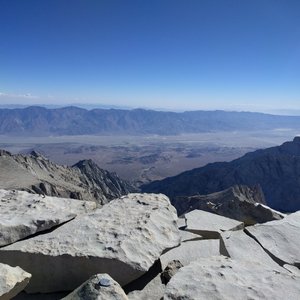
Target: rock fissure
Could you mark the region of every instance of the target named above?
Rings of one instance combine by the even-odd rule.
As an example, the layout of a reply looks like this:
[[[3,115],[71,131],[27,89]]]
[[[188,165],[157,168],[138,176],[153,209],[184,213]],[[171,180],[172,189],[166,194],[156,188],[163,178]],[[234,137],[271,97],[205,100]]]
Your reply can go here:
[[[169,200],[165,195],[143,194],[130,194],[121,198],[113,200],[99,209],[80,216],[47,234],[36,236],[13,244],[0,249],[0,261],[20,266],[34,276],[25,290],[31,293],[41,292],[46,293],[74,289],[94,274],[101,273],[107,273],[122,286],[124,286],[145,274],[153,264],[161,255],[164,250],[172,248],[180,243],[180,235],[177,226],[177,217],[175,209],[171,205]],[[148,223],[139,225],[137,221],[148,219]],[[157,206],[158,210],[151,210]],[[149,204],[144,206],[143,202]],[[48,266],[42,269],[41,266]]]
[[[270,258],[281,267],[284,267],[285,264],[288,264],[277,257],[265,248],[262,245],[257,239],[258,238],[254,238],[256,237],[254,236],[245,228],[244,230],[245,234],[246,234],[251,238],[264,250],[267,255],[269,255]]]
[[[54,226],[49,229],[37,232],[33,234],[27,236],[17,241],[24,241],[29,240],[38,236],[46,235],[53,232],[63,226],[72,221],[77,217],[75,215],[73,218],[64,222]],[[0,248],[2,248],[10,245],[14,243],[14,242],[11,243],[6,245],[0,246]]]

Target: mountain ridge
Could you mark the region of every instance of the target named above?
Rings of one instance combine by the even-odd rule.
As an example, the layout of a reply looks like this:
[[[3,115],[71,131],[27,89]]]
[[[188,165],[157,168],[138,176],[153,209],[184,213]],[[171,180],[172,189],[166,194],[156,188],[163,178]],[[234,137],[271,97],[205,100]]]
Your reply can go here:
[[[15,189],[49,196],[53,196],[65,198],[82,199],[97,202],[100,206],[115,198],[125,195],[136,190],[131,185],[124,180],[120,179],[115,173],[111,173],[102,169],[95,163],[90,160],[83,160],[72,166],[66,166],[55,164],[34,150],[28,155],[18,154],[14,155],[7,151],[0,150],[0,187],[4,189]]]
[[[142,186],[143,192],[158,192],[166,194],[170,197],[185,196],[191,196],[199,194],[204,195],[224,190],[234,185],[239,184],[251,186],[260,185],[265,196],[266,201],[269,206],[277,210],[284,211],[295,211],[300,209],[300,137],[296,137],[292,142],[286,142],[279,146],[269,148],[248,153],[241,157],[230,162],[219,162],[207,164],[206,166],[183,172],[177,176],[171,177]]]
[[[31,106],[26,108],[6,109],[0,109],[0,135],[28,136],[71,135],[84,135],[88,134],[95,135],[99,134],[108,135],[114,134],[127,135],[143,135],[147,134],[170,135],[175,135],[187,133],[194,133],[220,131],[230,131],[239,130],[243,131],[260,130],[266,130],[282,128],[289,129],[300,129],[300,116],[281,116],[262,113],[246,112],[231,112],[218,110],[212,111],[196,111],[174,112],[139,109],[128,110],[124,109],[93,109],[89,110],[74,106],[50,109],[38,106]]]

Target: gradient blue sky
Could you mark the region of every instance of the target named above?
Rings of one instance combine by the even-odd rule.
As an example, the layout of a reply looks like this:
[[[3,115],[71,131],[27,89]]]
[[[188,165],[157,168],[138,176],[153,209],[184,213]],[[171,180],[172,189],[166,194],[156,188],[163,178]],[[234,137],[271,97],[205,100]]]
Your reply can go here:
[[[0,104],[14,103],[29,104],[40,103],[63,104],[80,102],[110,104],[127,106],[178,109],[226,109],[268,111],[275,109],[300,109],[300,0],[149,0],[0,0]]]

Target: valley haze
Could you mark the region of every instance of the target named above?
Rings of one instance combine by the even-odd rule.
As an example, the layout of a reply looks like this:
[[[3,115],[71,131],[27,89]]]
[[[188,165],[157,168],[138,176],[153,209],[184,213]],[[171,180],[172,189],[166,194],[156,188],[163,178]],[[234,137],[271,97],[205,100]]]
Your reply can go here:
[[[170,112],[139,109],[130,110],[118,109],[95,109],[89,110],[76,107],[68,107],[51,109],[37,106],[13,109],[0,109],[0,148],[5,149],[13,153],[29,153],[34,149],[57,163],[62,164],[72,165],[83,159],[92,159],[102,168],[115,172],[125,179],[138,186],[142,184],[176,175],[184,171],[203,166],[216,161],[230,161],[237,158],[250,151],[278,145],[300,134],[300,117],[294,116],[279,116],[259,113],[243,112],[209,111]]]

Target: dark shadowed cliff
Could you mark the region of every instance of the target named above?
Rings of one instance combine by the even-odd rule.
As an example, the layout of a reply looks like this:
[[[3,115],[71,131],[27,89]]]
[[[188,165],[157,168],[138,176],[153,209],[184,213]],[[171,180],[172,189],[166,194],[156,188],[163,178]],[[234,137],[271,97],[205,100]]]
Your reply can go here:
[[[203,195],[220,191],[230,187],[236,184],[242,184],[250,186],[260,185],[265,196],[266,202],[271,207],[283,211],[295,211],[300,209],[300,138],[296,137],[292,142],[286,142],[280,146],[256,151],[249,153],[238,159],[228,162],[220,162],[209,164],[203,167],[194,169],[160,181],[156,181],[142,187],[143,192],[158,192],[163,193],[173,198],[177,196],[191,196],[199,194]]]

